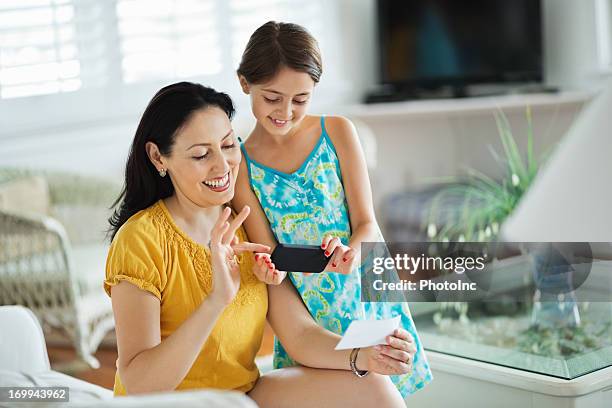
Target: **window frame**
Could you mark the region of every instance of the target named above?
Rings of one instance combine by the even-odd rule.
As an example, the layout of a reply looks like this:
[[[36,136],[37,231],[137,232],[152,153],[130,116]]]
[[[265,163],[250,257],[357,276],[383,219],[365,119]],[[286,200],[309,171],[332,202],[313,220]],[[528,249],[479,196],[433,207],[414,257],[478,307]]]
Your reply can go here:
[[[597,52],[597,66],[599,71],[603,74],[612,74],[612,0],[594,0],[595,2],[594,6]]]

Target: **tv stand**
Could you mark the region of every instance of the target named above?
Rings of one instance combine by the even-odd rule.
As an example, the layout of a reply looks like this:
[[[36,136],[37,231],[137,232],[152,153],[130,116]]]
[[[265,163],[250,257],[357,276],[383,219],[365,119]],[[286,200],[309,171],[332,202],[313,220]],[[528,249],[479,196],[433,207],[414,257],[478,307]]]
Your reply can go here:
[[[367,104],[393,102],[416,100],[449,99],[506,95],[525,94],[557,93],[559,89],[550,87],[540,83],[531,83],[527,84],[464,84],[448,85],[430,89],[424,88],[414,87],[399,89],[388,86],[384,86],[373,92],[367,94],[364,101]]]
[[[438,87],[434,89],[430,89],[417,87],[413,87],[398,89],[392,87],[384,86],[376,90],[367,94],[364,100],[365,104],[377,103],[394,102],[414,100],[437,99],[462,98],[468,96],[466,85],[457,85],[455,86],[450,86]]]
[[[548,106],[553,107],[569,104],[576,104],[581,105],[591,99],[595,94],[584,91],[565,91],[563,92],[518,93],[508,93],[477,97],[455,98],[446,98],[394,101],[386,103],[359,104],[345,106],[340,113],[353,118],[362,119],[370,118],[375,119],[386,119],[436,115],[445,116],[459,114],[489,113],[501,109],[524,110],[526,106],[536,107],[540,106],[544,107]]]

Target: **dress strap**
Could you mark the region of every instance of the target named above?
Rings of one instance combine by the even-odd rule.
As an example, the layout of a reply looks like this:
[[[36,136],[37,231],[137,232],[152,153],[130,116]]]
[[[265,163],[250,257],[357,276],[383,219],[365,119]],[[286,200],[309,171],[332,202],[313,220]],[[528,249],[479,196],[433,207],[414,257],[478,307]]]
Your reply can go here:
[[[320,118],[320,125],[322,133],[322,134],[327,135],[327,132],[325,126],[325,117],[323,114]]]
[[[244,143],[240,138],[240,148],[243,154],[246,161],[246,164],[249,181],[252,185],[251,168],[251,160],[248,154],[244,145]]]
[[[337,159],[337,152],[333,143],[325,127],[325,117],[323,114],[320,118],[320,124],[321,128],[322,138],[326,140],[327,144],[331,149],[336,157]]]

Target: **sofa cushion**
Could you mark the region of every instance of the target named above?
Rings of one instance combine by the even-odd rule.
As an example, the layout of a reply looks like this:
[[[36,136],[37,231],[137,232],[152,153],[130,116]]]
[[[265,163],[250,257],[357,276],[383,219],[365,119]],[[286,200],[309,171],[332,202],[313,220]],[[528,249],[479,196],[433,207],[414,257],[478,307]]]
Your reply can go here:
[[[0,184],[0,210],[12,212],[24,212],[48,215],[50,210],[50,202],[49,189],[46,181],[43,177],[37,176],[28,176],[7,181]]]

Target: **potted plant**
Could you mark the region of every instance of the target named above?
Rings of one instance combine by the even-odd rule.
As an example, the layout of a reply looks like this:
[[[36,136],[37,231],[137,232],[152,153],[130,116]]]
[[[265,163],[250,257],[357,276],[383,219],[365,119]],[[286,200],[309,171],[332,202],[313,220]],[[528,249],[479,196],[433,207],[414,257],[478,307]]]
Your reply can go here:
[[[527,125],[527,142],[526,161],[522,156],[513,135],[506,116],[501,112],[496,114],[495,118],[504,153],[502,158],[492,148],[491,151],[495,159],[504,168],[505,176],[498,181],[474,169],[467,169],[467,180],[459,182],[444,189],[434,197],[431,204],[426,226],[428,238],[433,241],[483,242],[495,240],[499,232],[499,226],[512,212],[537,175],[538,163],[534,157],[533,146],[533,131],[531,111],[528,107],[526,111]],[[449,202],[463,202],[458,206],[443,206]]]

